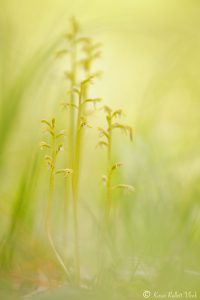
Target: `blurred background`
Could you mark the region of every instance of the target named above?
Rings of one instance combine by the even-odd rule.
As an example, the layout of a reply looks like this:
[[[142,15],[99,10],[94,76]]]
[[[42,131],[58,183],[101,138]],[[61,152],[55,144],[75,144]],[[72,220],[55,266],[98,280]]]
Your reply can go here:
[[[102,78],[92,88],[92,93],[97,97],[102,97],[105,103],[116,108],[122,108],[126,114],[125,121],[134,128],[134,139],[131,144],[120,134],[115,137],[115,156],[125,164],[119,177],[124,181],[135,186],[135,192],[129,195],[115,192],[115,229],[117,246],[111,256],[116,258],[114,263],[109,261],[103,284],[105,294],[100,291],[96,298],[108,293],[108,298],[111,299],[110,291],[114,289],[118,294],[143,299],[142,294],[143,290],[168,292],[172,290],[181,292],[188,291],[200,293],[200,258],[199,254],[200,246],[200,99],[200,38],[199,34],[200,22],[200,3],[196,0],[159,1],[135,0],[92,0],[55,0],[14,0],[10,1],[0,0],[0,217],[0,278],[0,288],[3,299],[18,299],[19,296],[31,293],[45,282],[49,286],[57,287],[62,281],[62,274],[48,246],[43,228],[44,207],[47,190],[48,175],[39,146],[42,134],[40,119],[56,116],[59,126],[63,126],[66,116],[60,107],[66,95],[66,82],[63,73],[65,69],[64,60],[55,60],[55,53],[63,42],[63,37],[69,26],[69,18],[74,15],[80,21],[83,33],[102,43],[102,56],[97,65],[103,72]],[[97,232],[101,217],[102,200],[104,193],[104,188],[101,183],[101,176],[105,170],[105,152],[94,147],[98,139],[95,127],[97,122],[92,116],[93,128],[86,133],[82,169],[80,207],[82,276],[88,280],[94,276],[97,268]],[[53,230],[57,245],[63,252],[63,221],[60,215],[63,209],[62,199],[63,195],[62,182],[57,182],[53,223]],[[68,255],[70,261],[73,238],[69,224]],[[78,296],[73,299],[84,299],[84,296]]]

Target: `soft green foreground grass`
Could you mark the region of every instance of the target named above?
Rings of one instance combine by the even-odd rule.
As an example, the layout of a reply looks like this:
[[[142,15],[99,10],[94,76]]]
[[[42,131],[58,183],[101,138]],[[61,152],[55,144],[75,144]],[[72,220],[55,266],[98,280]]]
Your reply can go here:
[[[154,75],[147,93],[146,100],[141,99],[140,108],[136,105],[133,112],[132,87],[128,90],[130,101],[124,105],[132,108],[127,113],[130,125],[134,127],[134,140],[130,147],[125,139],[116,134],[115,138],[121,142],[114,145],[113,154],[116,159],[124,163],[124,171],[112,179],[117,182],[128,182],[134,185],[136,192],[126,195],[118,191],[114,191],[113,220],[107,233],[100,239],[105,191],[101,183],[101,177],[106,168],[103,152],[95,148],[97,137],[93,129],[87,134],[87,142],[83,150],[82,182],[80,188],[80,205],[79,209],[81,278],[81,287],[77,288],[72,282],[75,276],[73,261],[72,206],[69,207],[69,218],[66,226],[64,218],[60,216],[64,208],[63,182],[56,180],[52,221],[53,234],[58,248],[67,261],[71,274],[72,283],[68,281],[50,249],[44,230],[44,213],[47,189],[48,174],[44,166],[42,155],[39,151],[40,131],[40,120],[55,113],[58,123],[63,124],[66,115],[58,108],[65,92],[65,85],[57,74],[61,72],[55,66],[54,52],[60,39],[47,42],[48,36],[34,53],[24,61],[17,61],[21,53],[13,53],[16,71],[13,75],[8,53],[12,48],[7,40],[7,26],[1,37],[3,42],[0,51],[1,76],[0,89],[0,221],[0,300],[17,299],[28,294],[33,299],[142,299],[143,290],[166,292],[173,291],[182,292],[186,291],[197,292],[200,298],[199,284],[200,280],[200,223],[199,206],[200,192],[199,135],[200,131],[199,116],[200,108],[198,82],[196,78],[198,59],[192,65],[191,58],[181,52],[180,60],[173,56],[172,68]],[[64,225],[68,228],[67,244],[63,234]],[[185,94],[185,85],[189,94],[188,99],[182,98]],[[172,43],[174,51],[180,53],[178,46]],[[183,84],[178,84],[175,78],[181,78]],[[181,92],[173,88],[173,84],[177,85]],[[11,41],[15,46],[15,39],[11,36]],[[190,48],[190,54],[197,52]]]

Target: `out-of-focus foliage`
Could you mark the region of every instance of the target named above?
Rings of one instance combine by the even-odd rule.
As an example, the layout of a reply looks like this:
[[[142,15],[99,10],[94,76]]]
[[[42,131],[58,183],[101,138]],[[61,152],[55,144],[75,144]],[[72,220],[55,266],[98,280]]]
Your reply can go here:
[[[0,238],[1,242],[0,247],[0,299],[15,299],[19,296],[55,287],[54,292],[32,295],[38,299],[65,299],[67,294],[73,299],[99,299],[142,298],[143,290],[178,291],[196,291],[200,295],[199,287],[200,273],[200,161],[199,157],[200,147],[200,67],[200,50],[199,21],[200,5],[199,1],[161,1],[156,0],[94,1],[34,0],[36,1],[14,0],[10,1],[0,0],[0,21]],[[97,244],[104,196],[104,189],[101,184],[101,177],[105,169],[104,153],[94,147],[98,140],[95,127],[101,121],[92,116],[91,121],[94,127],[87,132],[87,143],[84,147],[82,171],[80,209],[80,242],[83,285],[93,287],[91,294],[87,295],[87,291],[66,286],[58,288],[66,280],[48,246],[44,231],[44,208],[46,199],[48,174],[44,166],[43,158],[39,150],[39,143],[41,139],[40,120],[54,116],[60,124],[65,122],[66,114],[59,108],[66,95],[66,83],[63,73],[66,69],[65,60],[57,60],[55,54],[62,42],[71,15],[75,15],[80,19],[84,33],[100,41],[103,45],[102,59],[97,65],[104,73],[101,81],[92,87],[94,94],[103,98],[106,104],[116,108],[120,107],[126,112],[127,122],[134,128],[133,143],[129,144],[126,138],[116,133],[115,155],[117,159],[123,162],[120,178],[115,178],[117,182],[127,182],[134,185],[136,191],[125,196],[118,190],[114,191],[115,203],[114,211],[115,219],[109,236],[105,237],[104,245],[107,252],[106,266],[100,278],[96,283],[95,275],[99,265],[98,258],[102,248]],[[69,232],[68,249],[62,239],[61,231],[64,221],[60,216],[63,206],[62,180],[57,180],[57,187],[55,193],[54,222],[53,231],[58,246],[63,253],[67,253],[71,266],[72,233]]]

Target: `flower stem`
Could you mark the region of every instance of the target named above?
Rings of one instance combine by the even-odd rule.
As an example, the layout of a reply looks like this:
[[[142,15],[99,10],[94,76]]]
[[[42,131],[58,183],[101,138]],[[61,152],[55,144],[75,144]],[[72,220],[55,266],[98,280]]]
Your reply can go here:
[[[63,269],[67,276],[68,279],[69,277],[69,272],[63,260],[57,250],[51,234],[50,225],[50,217],[52,209],[53,195],[54,191],[55,175],[55,163],[56,159],[55,144],[55,137],[53,134],[52,141],[53,150],[52,151],[53,165],[51,168],[49,184],[48,198],[46,211],[45,220],[45,230],[51,247],[59,263]]]
[[[75,244],[75,259],[76,279],[78,285],[80,281],[80,261],[79,240],[79,235],[78,214],[78,206],[79,182],[80,162],[80,152],[81,132],[81,119],[82,107],[81,103],[82,97],[82,92],[80,92],[78,103],[78,111],[76,128],[75,145],[75,152],[74,159],[73,172],[74,170],[72,181],[73,202],[73,214],[74,224]]]
[[[112,121],[111,116],[108,116],[107,123],[108,121],[108,144],[107,161],[107,198],[105,212],[106,223],[108,223],[109,218],[112,204],[112,192],[111,188],[112,184],[112,173],[110,172],[111,168],[112,160],[112,152],[111,154],[112,146]]]

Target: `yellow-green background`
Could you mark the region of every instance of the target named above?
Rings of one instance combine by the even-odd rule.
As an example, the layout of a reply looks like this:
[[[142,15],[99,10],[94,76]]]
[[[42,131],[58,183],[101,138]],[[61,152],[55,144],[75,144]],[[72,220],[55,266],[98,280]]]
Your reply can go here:
[[[116,108],[121,107],[126,113],[126,120],[134,129],[134,140],[131,144],[122,136],[116,134],[115,155],[125,164],[120,178],[136,187],[134,194],[128,195],[116,194],[118,220],[116,224],[119,247],[120,267],[121,273],[133,273],[130,262],[139,260],[143,275],[134,274],[128,284],[136,294],[147,288],[158,289],[197,290],[200,279],[199,235],[200,161],[199,155],[200,149],[200,61],[199,57],[200,49],[200,4],[198,0],[178,1],[145,0],[105,1],[82,1],[40,0],[30,1],[14,0],[6,1],[0,0],[0,232],[5,254],[1,256],[2,270],[7,267],[29,275],[37,272],[40,265],[45,264],[44,258],[48,251],[43,230],[43,214],[48,176],[38,145],[42,135],[40,120],[55,115],[58,119],[58,124],[64,124],[65,114],[60,108],[60,104],[65,98],[66,84],[63,74],[65,67],[62,60],[56,60],[54,53],[62,44],[63,36],[69,25],[69,18],[73,15],[79,19],[84,34],[92,37],[103,44],[102,57],[97,66],[104,72],[102,79],[93,86],[93,95],[102,97],[105,103]],[[80,218],[83,268],[91,277],[95,270],[95,229],[100,219],[101,201],[104,192],[99,178],[104,170],[104,151],[94,150],[97,139],[95,118],[91,119],[94,128],[87,132],[82,173]],[[61,183],[58,182],[55,210],[56,219],[62,210],[62,196]],[[62,236],[62,219],[54,227],[58,245]]]

